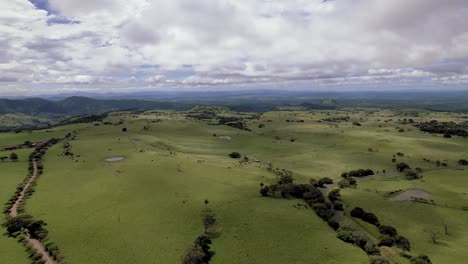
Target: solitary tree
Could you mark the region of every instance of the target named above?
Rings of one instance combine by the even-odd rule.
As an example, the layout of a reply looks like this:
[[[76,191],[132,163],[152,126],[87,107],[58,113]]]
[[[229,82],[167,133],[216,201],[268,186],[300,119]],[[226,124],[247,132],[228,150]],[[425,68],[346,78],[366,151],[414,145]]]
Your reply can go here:
[[[1,158],[0,156],[0,161],[4,162],[7,158],[8,160],[8,157],[6,156],[2,156]]]

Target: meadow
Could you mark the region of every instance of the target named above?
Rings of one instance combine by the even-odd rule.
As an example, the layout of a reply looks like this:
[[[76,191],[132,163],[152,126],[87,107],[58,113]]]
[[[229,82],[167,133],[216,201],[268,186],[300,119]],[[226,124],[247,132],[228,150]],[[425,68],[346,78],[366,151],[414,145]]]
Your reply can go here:
[[[203,230],[200,213],[208,206],[216,215],[219,237],[213,239],[212,249],[216,252],[211,263],[369,263],[368,255],[359,248],[338,239],[335,232],[311,210],[298,205],[301,200],[264,197],[259,194],[260,184],[273,182],[276,176],[267,170],[268,166],[291,170],[297,182],[304,183],[324,177],[339,181],[343,172],[361,168],[375,170],[376,176],[358,180],[357,187],[341,189],[345,210],[343,214],[344,222],[356,225],[375,240],[379,241],[379,233],[375,227],[350,216],[349,211],[357,205],[376,214],[382,223],[391,225],[411,241],[413,255],[427,254],[434,263],[462,263],[468,256],[468,235],[466,229],[468,218],[466,190],[468,174],[456,161],[468,157],[468,141],[460,137],[445,138],[441,135],[423,133],[410,124],[404,124],[397,119],[411,118],[417,121],[467,121],[461,114],[411,109],[395,111],[390,110],[349,108],[340,110],[310,111],[300,109],[266,112],[257,119],[244,119],[249,131],[222,125],[214,125],[215,121],[188,118],[186,112],[167,111],[115,112],[99,123],[77,124],[30,132],[0,134],[0,147],[27,141],[42,141],[76,131],[76,138],[67,140],[72,155],[65,155],[64,141],[49,149],[44,157],[44,173],[26,205],[27,212],[48,224],[49,236],[60,248],[68,263],[179,263],[193,241]],[[26,157],[29,149],[17,151],[21,159],[17,162],[8,161],[0,163],[1,175],[0,198],[6,201],[27,173]],[[16,240],[2,236],[0,240],[0,247],[6,254],[0,254],[0,263],[28,263],[27,257]],[[389,200],[389,192],[422,189],[431,194],[431,203],[406,201],[396,202]],[[422,169],[423,178],[410,181],[396,170],[392,157],[399,152],[404,154],[396,159]],[[223,109],[214,109],[224,116],[249,116],[253,113],[238,113]],[[227,156],[232,151],[248,157],[248,163]],[[410,263],[406,258],[396,256],[393,263]],[[349,121],[328,121],[334,117],[348,116]],[[447,166],[440,167],[423,159],[445,162]],[[111,157],[124,157],[122,161],[108,162]],[[437,244],[431,240],[430,233],[437,234]],[[392,247],[389,254],[397,255],[400,250]],[[10,151],[0,151],[0,156],[9,155]],[[444,233],[445,224],[449,234]]]

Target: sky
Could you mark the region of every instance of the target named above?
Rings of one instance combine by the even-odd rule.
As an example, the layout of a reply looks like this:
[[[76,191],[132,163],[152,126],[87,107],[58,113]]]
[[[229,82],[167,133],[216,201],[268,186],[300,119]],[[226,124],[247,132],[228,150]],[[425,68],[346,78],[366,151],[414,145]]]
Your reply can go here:
[[[258,89],[319,90],[464,89],[468,90],[468,0],[233,0],[0,0],[0,95],[25,95],[73,92],[123,92],[161,90],[165,91]]]

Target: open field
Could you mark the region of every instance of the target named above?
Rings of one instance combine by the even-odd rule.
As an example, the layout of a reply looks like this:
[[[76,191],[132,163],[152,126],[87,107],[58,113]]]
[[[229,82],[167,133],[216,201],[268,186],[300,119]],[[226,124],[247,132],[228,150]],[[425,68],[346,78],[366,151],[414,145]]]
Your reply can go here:
[[[285,111],[267,112],[258,119],[246,119],[245,124],[251,131],[220,125],[212,125],[215,121],[186,118],[185,112],[155,111],[140,113],[117,112],[104,119],[111,125],[77,124],[41,131],[0,134],[0,147],[27,141],[41,141],[77,130],[76,139],[68,140],[73,156],[64,155],[64,141],[49,149],[44,157],[44,173],[26,207],[27,212],[48,223],[49,236],[60,248],[68,263],[178,263],[195,238],[202,233],[201,212],[207,205],[216,215],[220,236],[213,240],[212,248],[216,253],[211,263],[369,263],[368,256],[359,248],[338,239],[335,232],[311,210],[297,207],[301,200],[263,197],[259,195],[260,183],[272,183],[275,177],[267,168],[269,162],[274,167],[291,170],[297,182],[306,183],[311,179],[327,177],[339,182],[341,173],[360,168],[375,170],[376,175],[358,180],[357,187],[341,189],[343,202],[347,207],[343,214],[344,222],[355,224],[377,242],[380,235],[376,227],[349,216],[348,212],[356,205],[376,214],[382,224],[391,225],[411,241],[413,255],[427,254],[434,263],[462,263],[468,256],[467,211],[461,208],[468,205],[468,171],[456,163],[459,159],[468,158],[468,141],[460,137],[445,138],[441,135],[427,134],[408,124],[401,124],[396,120],[410,117],[417,121],[443,120],[464,121],[463,115],[410,109],[403,111],[352,108],[345,111]],[[26,175],[28,148],[17,151],[21,161],[0,163],[2,174],[1,196],[5,202]],[[400,202],[390,201],[388,192],[422,189],[431,194],[427,203],[404,201]],[[396,170],[392,157],[398,152],[404,153],[396,160],[422,169],[423,179],[407,180]],[[12,238],[0,237],[0,247],[9,249],[7,255],[1,254],[0,258],[28,259]],[[227,156],[236,150],[251,161],[242,163]],[[349,116],[349,122],[329,122],[325,118]],[[447,163],[446,168],[427,162],[423,158]],[[250,116],[221,110],[224,116]],[[431,242],[430,232],[437,232],[438,244]],[[397,256],[394,263],[410,263],[405,259]],[[105,161],[114,157],[123,157],[122,161]],[[0,151],[0,156],[9,155],[10,151]],[[448,226],[448,236],[444,232],[444,225]],[[401,252],[394,247],[391,252]]]

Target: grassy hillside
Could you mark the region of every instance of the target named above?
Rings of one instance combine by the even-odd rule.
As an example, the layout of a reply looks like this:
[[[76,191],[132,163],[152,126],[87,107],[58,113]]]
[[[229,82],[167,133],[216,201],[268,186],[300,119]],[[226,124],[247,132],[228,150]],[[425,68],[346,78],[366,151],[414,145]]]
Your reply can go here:
[[[247,130],[216,124],[217,118],[200,120],[187,117],[186,112],[150,111],[139,114],[123,112],[111,114],[102,123],[73,125],[29,133],[0,134],[0,145],[53,136],[77,130],[76,139],[69,141],[72,156],[64,156],[64,143],[57,144],[48,151],[44,159],[44,173],[32,198],[28,202],[26,211],[48,223],[49,236],[59,245],[68,263],[178,263],[195,238],[202,233],[201,212],[207,205],[216,215],[220,236],[213,240],[214,263],[369,263],[368,257],[361,249],[338,239],[335,232],[311,210],[298,205],[304,202],[294,199],[260,197],[260,183],[270,184],[276,177],[266,169],[270,162],[274,167],[291,170],[297,182],[306,183],[311,179],[329,177],[338,182],[342,172],[363,168],[375,170],[376,176],[358,180],[357,187],[341,189],[345,208],[342,224],[353,225],[377,242],[380,238],[377,228],[350,216],[349,211],[356,205],[376,214],[381,223],[393,226],[412,243],[412,255],[427,254],[434,263],[463,263],[468,245],[466,230],[467,214],[461,207],[468,206],[466,172],[456,161],[468,157],[468,140],[459,137],[445,138],[441,135],[426,134],[409,124],[403,124],[397,119],[464,121],[463,115],[451,113],[438,113],[410,109],[398,111],[354,108],[340,111],[331,110],[267,112],[258,119],[244,119]],[[390,201],[388,192],[421,189],[431,194],[429,203]],[[396,170],[392,157],[399,152],[403,154],[395,159],[422,169],[424,178],[410,181]],[[405,259],[397,256],[401,249],[385,249],[394,256],[395,263],[410,263]],[[228,156],[233,150],[249,158],[250,162],[241,162]],[[224,116],[251,116],[217,109]],[[428,232],[437,232],[437,244],[432,242]],[[437,166],[422,159],[447,163],[447,166]],[[104,159],[123,156],[121,161],[109,162]],[[209,108],[198,108],[197,112],[206,114]],[[445,223],[450,231],[444,234]],[[337,121],[342,117],[349,121]]]

